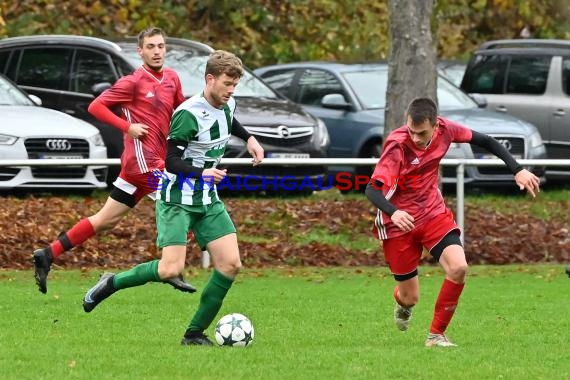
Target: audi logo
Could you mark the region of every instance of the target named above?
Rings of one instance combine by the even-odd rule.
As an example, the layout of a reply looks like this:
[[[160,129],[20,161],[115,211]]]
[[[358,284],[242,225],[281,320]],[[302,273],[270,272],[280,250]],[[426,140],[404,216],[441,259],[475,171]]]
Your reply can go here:
[[[50,150],[51,151],[67,151],[71,150],[71,144],[68,140],[64,139],[48,139],[45,144],[46,148]]]
[[[512,144],[509,140],[505,139],[502,139],[497,141],[506,148],[506,150],[510,152],[512,148]]]
[[[277,132],[279,136],[283,138],[287,138],[290,137],[290,132],[288,127],[284,125],[281,125],[277,127]]]

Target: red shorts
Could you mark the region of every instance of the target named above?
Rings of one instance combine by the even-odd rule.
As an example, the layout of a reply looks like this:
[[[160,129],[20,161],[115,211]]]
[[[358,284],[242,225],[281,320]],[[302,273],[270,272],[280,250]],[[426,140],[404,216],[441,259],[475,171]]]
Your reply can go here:
[[[153,172],[130,174],[126,172],[122,169],[113,185],[119,189],[133,196],[135,203],[138,203],[145,195],[154,194],[159,186],[158,182],[161,177]]]
[[[450,210],[447,208],[445,213],[439,215],[420,225],[415,227],[411,232],[389,239],[383,240],[384,257],[393,275],[405,275],[414,272],[419,265],[424,247],[431,251],[449,232],[459,229]]]

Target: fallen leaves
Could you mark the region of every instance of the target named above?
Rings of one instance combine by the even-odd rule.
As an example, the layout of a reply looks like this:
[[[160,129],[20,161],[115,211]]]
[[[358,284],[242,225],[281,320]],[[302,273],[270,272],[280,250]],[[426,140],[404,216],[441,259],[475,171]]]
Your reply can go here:
[[[299,242],[298,236],[317,230],[333,235],[346,236],[350,239],[367,238],[376,212],[366,199],[359,200],[349,199],[340,201],[312,199],[308,197],[276,201],[272,199],[230,198],[224,201],[238,229],[239,236],[258,237],[260,241],[240,240],[242,259],[246,267],[285,266],[361,266],[384,265],[381,248],[374,243],[365,249],[355,250],[345,243],[331,244],[321,241]],[[486,264],[570,262],[570,235],[567,221],[554,219],[542,220],[532,215],[528,208],[521,207],[516,216],[503,214],[479,207],[467,206],[465,214],[465,249],[469,264]],[[82,218],[96,213],[105,201],[100,199],[58,196],[21,198],[6,196],[0,214],[0,268],[30,269],[33,250],[47,245]],[[115,228],[105,234],[95,237],[57,259],[55,264],[61,267],[86,269],[94,267],[113,268],[125,268],[160,256],[155,244],[156,233],[154,203],[145,199]],[[200,251],[193,241],[189,243],[187,262],[190,266],[200,267]]]

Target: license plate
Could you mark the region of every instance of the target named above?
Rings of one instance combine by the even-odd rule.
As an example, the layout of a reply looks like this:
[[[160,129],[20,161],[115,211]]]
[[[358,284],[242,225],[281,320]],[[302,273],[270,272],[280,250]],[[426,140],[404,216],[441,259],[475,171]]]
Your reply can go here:
[[[80,155],[55,155],[47,154],[43,154],[38,157],[41,159],[81,159],[84,158]]]
[[[267,157],[270,158],[310,158],[310,155],[307,153],[277,153],[269,152],[271,153],[267,153]]]

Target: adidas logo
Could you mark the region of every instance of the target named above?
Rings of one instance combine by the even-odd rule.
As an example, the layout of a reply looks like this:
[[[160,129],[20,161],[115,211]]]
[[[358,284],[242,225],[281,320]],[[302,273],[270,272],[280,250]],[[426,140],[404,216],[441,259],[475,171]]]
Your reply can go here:
[[[154,93],[151,91],[149,91],[146,95],[145,97],[147,98],[154,97]]]
[[[414,165],[418,165],[420,162],[418,158],[416,157],[415,159],[411,161],[411,164]]]
[[[202,112],[202,117],[208,117],[209,115],[204,109]]]

